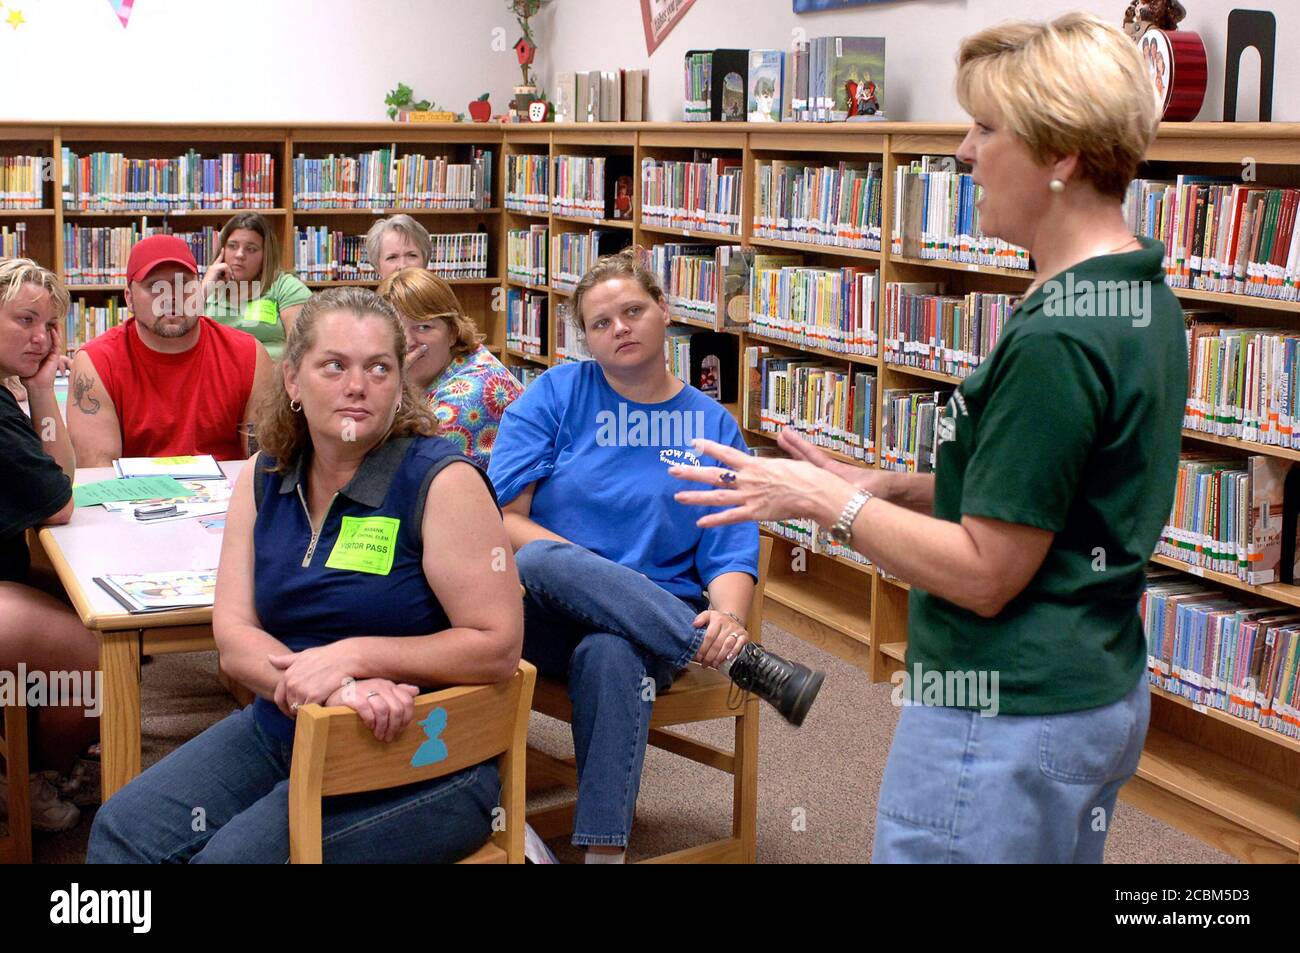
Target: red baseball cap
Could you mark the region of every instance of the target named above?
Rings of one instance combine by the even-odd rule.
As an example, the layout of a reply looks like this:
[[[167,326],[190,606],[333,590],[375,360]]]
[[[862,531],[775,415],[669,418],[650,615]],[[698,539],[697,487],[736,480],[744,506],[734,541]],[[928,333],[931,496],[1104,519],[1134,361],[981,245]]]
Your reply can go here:
[[[174,235],[154,235],[138,241],[131,250],[128,262],[126,276],[128,282],[138,281],[145,277],[160,264],[173,263],[183,267],[192,274],[198,274],[196,261],[187,243]]]

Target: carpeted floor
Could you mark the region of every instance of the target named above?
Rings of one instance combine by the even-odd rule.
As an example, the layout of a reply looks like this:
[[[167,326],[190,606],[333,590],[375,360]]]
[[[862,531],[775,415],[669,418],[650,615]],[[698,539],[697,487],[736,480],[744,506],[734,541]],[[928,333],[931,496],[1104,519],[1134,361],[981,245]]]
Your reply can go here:
[[[760,732],[759,861],[767,863],[861,863],[870,856],[876,796],[898,711],[889,700],[889,684],[871,685],[864,673],[768,624],[763,642],[778,652],[827,671],[826,683],[804,727],[794,730],[764,705]],[[726,835],[730,828],[730,777],[653,748],[648,753],[629,858],[634,860]],[[146,766],[233,710],[232,700],[217,683],[215,653],[159,657],[143,671],[143,761]],[[1108,842],[1107,863],[1224,863],[1234,859],[1121,802]],[[82,863],[91,822],[88,811],[77,829],[58,835],[36,834],[35,857],[41,863]],[[572,752],[567,726],[534,714],[531,736],[533,743],[558,755]],[[695,726],[690,733],[726,747],[732,742],[729,722]],[[579,853],[561,840],[550,844],[563,862],[578,861]],[[555,799],[542,794],[537,803]]]

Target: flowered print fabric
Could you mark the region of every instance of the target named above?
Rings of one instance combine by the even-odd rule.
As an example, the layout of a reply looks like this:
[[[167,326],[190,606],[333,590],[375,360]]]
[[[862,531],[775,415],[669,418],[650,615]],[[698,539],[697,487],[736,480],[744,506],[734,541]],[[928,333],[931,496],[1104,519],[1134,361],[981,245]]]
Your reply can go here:
[[[509,404],[523,392],[516,378],[481,344],[475,350],[455,358],[431,385],[426,394],[434,413],[441,425],[440,436],[447,438],[486,472],[502,415]]]

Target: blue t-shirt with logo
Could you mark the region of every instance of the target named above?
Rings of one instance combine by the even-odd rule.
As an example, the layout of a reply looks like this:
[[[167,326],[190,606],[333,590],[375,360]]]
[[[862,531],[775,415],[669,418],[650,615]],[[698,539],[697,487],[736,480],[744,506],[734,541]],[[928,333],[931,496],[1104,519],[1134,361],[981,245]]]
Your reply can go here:
[[[550,368],[505,410],[488,471],[502,507],[536,482],[529,518],[543,527],[614,562],[636,570],[677,597],[696,598],[713,579],[728,572],[745,572],[757,578],[758,529],[751,523],[706,529],[696,527],[696,520],[711,510],[680,504],[672,498],[677,491],[701,487],[669,476],[671,465],[717,466],[718,461],[695,454],[690,441],[703,437],[748,452],[737,423],[720,404],[688,385],[668,401],[648,405],[626,399],[611,389],[598,363],[589,360]]]

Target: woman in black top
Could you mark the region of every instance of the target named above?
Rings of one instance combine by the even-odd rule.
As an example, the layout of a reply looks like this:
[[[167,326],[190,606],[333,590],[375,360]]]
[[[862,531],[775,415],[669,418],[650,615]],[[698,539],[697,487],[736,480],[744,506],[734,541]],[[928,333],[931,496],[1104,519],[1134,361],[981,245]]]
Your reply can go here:
[[[0,701],[7,702],[16,692],[24,695],[51,671],[85,673],[88,680],[98,668],[98,644],[69,607],[35,585],[45,582],[31,573],[25,530],[44,524],[68,523],[73,513],[72,480],[76,466],[73,448],[54,394],[54,376],[64,358],[60,328],[68,311],[68,294],[56,276],[27,259],[0,259],[0,378],[16,377],[26,389],[31,417],[27,417],[8,388],[0,388],[0,618]],[[81,705],[53,705],[48,701],[28,711],[36,722],[32,766],[68,774],[78,754],[98,737],[98,721]],[[59,799],[46,773],[37,773],[31,778],[33,827],[61,831],[77,824],[77,808]]]

